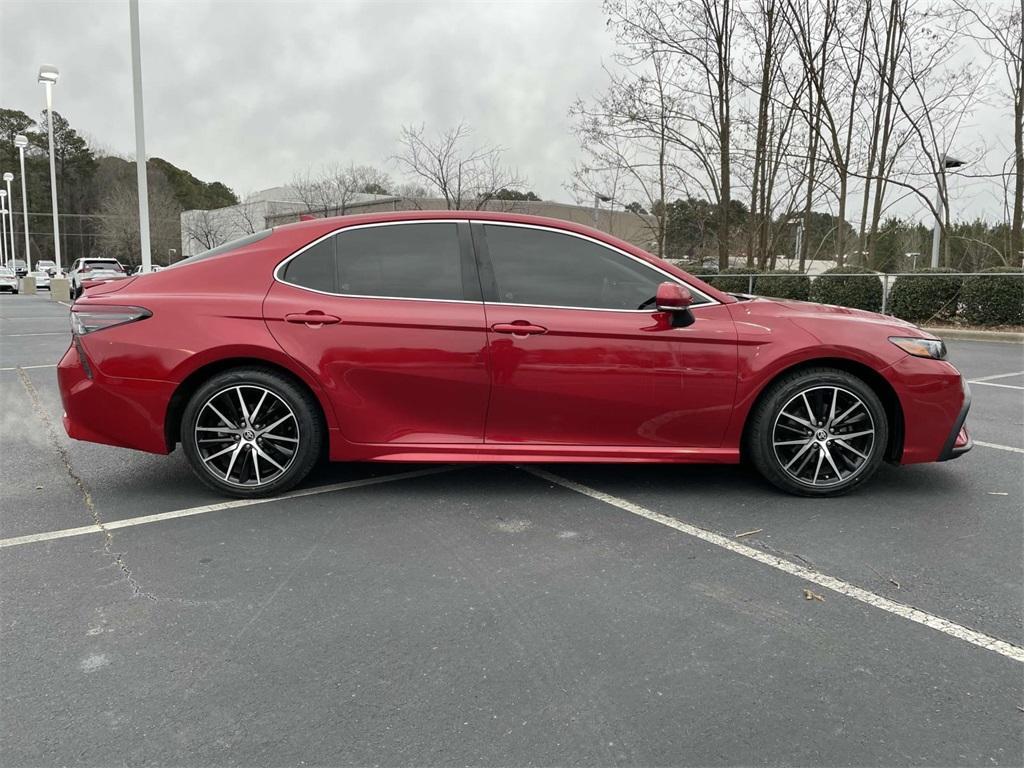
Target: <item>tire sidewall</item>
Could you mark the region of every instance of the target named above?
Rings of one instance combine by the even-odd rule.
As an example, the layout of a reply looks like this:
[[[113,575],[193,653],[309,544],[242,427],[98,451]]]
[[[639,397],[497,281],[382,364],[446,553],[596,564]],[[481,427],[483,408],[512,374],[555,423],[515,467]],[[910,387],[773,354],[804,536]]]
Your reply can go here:
[[[194,392],[183,413],[180,430],[180,441],[193,473],[209,487],[219,492],[241,497],[253,497],[270,495],[288,490],[304,479],[320,455],[324,432],[315,404],[311,402],[311,397],[292,381],[272,371],[256,368],[248,368],[228,371],[214,375]],[[206,469],[195,441],[195,427],[202,407],[211,397],[234,386],[258,386],[269,390],[286,402],[293,412],[298,423],[300,439],[298,451],[292,462],[278,478],[264,485],[249,488],[226,483]]]

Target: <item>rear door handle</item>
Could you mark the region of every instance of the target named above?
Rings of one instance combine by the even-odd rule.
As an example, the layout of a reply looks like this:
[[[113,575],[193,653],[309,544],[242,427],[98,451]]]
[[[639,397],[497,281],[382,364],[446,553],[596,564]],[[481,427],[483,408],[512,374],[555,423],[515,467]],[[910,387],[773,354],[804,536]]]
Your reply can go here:
[[[537,325],[532,324],[527,321],[518,320],[510,323],[497,323],[491,326],[491,330],[498,333],[512,334],[518,336],[537,335],[547,333],[547,328]]]
[[[316,327],[340,323],[341,319],[338,316],[328,315],[318,311],[310,311],[305,313],[293,313],[285,314],[284,318],[286,322],[304,324],[311,327]]]

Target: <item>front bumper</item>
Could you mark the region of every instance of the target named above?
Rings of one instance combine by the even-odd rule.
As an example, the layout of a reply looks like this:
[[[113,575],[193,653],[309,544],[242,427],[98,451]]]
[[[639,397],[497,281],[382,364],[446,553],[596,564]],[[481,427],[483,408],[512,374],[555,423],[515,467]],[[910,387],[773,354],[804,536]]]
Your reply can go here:
[[[84,357],[88,353],[73,342],[57,366],[58,382],[64,409],[63,424],[69,438],[161,454],[169,453],[163,426],[167,407],[175,387],[171,382],[111,377],[106,376]]]
[[[940,455],[938,461],[945,461],[957,458],[970,451],[973,447],[973,440],[965,427],[965,423],[971,404],[971,391],[965,379],[962,384],[964,397],[960,412]]]

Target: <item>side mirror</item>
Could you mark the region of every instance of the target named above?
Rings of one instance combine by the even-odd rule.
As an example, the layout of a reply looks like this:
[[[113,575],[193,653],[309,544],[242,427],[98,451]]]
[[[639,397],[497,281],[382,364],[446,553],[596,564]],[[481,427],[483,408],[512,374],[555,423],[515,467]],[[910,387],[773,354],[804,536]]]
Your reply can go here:
[[[673,282],[663,282],[657,288],[655,305],[659,311],[676,312],[687,311],[693,302],[693,297],[687,288]]]
[[[690,309],[694,299],[688,288],[673,282],[663,282],[657,287],[655,304],[658,311],[670,313],[671,325],[674,328],[690,326],[694,321],[694,317]]]

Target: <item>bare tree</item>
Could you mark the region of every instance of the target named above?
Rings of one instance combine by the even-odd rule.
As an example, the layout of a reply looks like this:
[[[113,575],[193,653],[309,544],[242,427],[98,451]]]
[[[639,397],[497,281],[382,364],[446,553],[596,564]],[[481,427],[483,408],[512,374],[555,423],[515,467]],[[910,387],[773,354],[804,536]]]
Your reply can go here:
[[[309,212],[325,216],[332,215],[345,215],[349,206],[362,194],[387,194],[391,187],[391,181],[387,173],[371,166],[350,164],[346,166],[338,164],[324,166],[316,170],[307,169],[293,178],[292,184],[300,200]]]
[[[518,172],[503,163],[504,148],[497,146],[472,147],[468,145],[471,131],[465,123],[460,123],[454,127],[429,136],[424,126],[403,126],[400,136],[401,151],[393,158],[404,172],[444,199],[448,210],[467,209],[483,209],[501,189],[522,191],[527,182]]]
[[[100,201],[100,212],[98,232],[98,242],[105,255],[115,257],[123,264],[135,266],[141,262],[140,245],[140,226],[138,206],[138,193],[133,164],[125,164],[117,178],[111,180],[106,188]],[[148,204],[149,208],[151,256],[157,263],[166,261],[169,249],[180,249],[180,231],[179,224],[180,208],[174,196],[173,190],[162,171],[150,168],[148,172]]]
[[[242,197],[241,201],[230,209],[233,215],[235,228],[246,234],[253,234],[266,228],[265,203],[257,198],[255,193],[248,193]]]
[[[186,212],[182,218],[182,228],[188,245],[196,245],[202,250],[208,250],[216,247],[224,243],[229,239],[231,227],[229,222],[222,210],[196,210]]]

